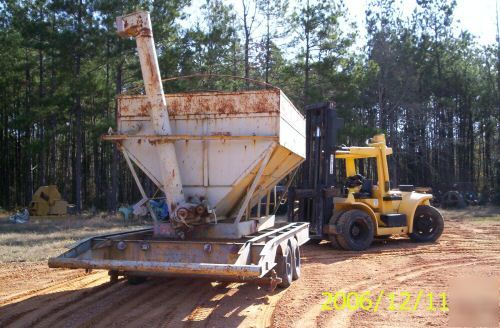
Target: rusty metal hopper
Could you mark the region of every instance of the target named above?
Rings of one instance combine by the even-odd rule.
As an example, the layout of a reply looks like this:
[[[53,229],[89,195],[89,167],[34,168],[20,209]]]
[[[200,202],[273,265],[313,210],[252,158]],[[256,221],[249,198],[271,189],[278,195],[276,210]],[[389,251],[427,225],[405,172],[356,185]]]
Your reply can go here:
[[[205,199],[219,219],[236,217],[244,205],[245,209],[250,208],[283,178],[301,163],[305,156],[305,119],[279,88],[252,91],[234,92],[209,92],[174,94],[166,94],[169,117],[173,135],[158,135],[154,133],[149,114],[149,105],[148,98],[142,95],[128,96],[123,95],[118,98],[117,134],[107,136],[106,139],[118,141],[130,158],[158,187],[162,188],[161,163],[159,153],[161,144],[174,142],[185,198]],[[245,197],[251,195],[245,204]]]
[[[286,287],[291,283],[291,273],[283,268],[275,271],[278,262],[288,258],[287,269],[300,262],[298,247],[308,241],[308,222],[275,222],[267,201],[266,216],[251,218],[251,207],[284,177],[305,159],[305,119],[278,88],[255,91],[235,92],[206,92],[164,95],[152,31],[149,12],[141,11],[117,18],[116,24],[119,36],[135,37],[144,81],[145,96],[118,96],[117,132],[103,137],[118,144],[154,220],[154,228],[93,237],[82,241],[60,256],[49,260],[49,267],[108,269],[113,282],[121,275],[131,278],[140,275],[163,275],[205,277],[238,281],[267,281],[271,287],[287,279]],[[132,161],[165,193],[169,212],[168,221],[159,221],[147,200],[151,197],[146,194]]]

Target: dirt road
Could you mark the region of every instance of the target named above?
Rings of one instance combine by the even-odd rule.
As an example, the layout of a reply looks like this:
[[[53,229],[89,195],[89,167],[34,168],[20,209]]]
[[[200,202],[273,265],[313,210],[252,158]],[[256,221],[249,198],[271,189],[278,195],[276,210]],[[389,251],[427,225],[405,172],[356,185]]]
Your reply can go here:
[[[104,326],[221,327],[262,327],[266,326],[285,327],[405,327],[446,326],[447,314],[439,311],[428,312],[424,307],[413,312],[387,311],[387,299],[384,299],[377,313],[362,311],[321,311],[321,304],[325,299],[321,292],[351,291],[379,293],[382,289],[387,293],[409,292],[414,296],[420,291],[438,293],[446,291],[450,278],[466,273],[485,274],[500,276],[500,221],[471,222],[473,221],[447,217],[445,233],[437,244],[414,244],[405,239],[393,239],[377,242],[365,253],[333,251],[326,242],[319,245],[308,245],[303,248],[303,276],[286,291],[279,290],[269,293],[253,285],[234,283],[227,284],[177,279],[154,279],[140,285],[132,286],[123,281],[113,285],[109,284],[106,271],[87,274],[80,270],[73,271],[48,269],[45,263],[0,264],[0,326],[77,327]]]

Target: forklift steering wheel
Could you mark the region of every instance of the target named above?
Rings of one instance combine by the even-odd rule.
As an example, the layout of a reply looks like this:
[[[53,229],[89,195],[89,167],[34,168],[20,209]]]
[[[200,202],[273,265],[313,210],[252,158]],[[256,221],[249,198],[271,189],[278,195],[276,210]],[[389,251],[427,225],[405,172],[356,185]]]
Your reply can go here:
[[[361,186],[366,178],[360,174],[356,174],[356,175],[348,177],[347,178],[345,183],[345,187],[348,188],[353,188],[359,186]]]

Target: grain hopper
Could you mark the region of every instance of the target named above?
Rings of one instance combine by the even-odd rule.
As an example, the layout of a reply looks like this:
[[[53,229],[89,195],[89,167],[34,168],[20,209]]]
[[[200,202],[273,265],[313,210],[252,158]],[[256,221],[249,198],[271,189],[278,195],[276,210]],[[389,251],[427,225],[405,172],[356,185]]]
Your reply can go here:
[[[149,15],[146,11],[117,18],[118,34],[136,38],[146,95],[123,95],[118,97],[117,131],[102,138],[115,142],[121,151],[144,198],[151,198],[144,191],[136,171],[137,167],[165,194],[170,214],[168,220],[162,221],[151,211],[155,223],[152,228],[86,239],[61,256],[49,259],[49,266],[109,270],[112,277],[119,276],[166,275],[208,277],[212,279],[240,281],[255,280],[288,286],[300,273],[300,246],[308,240],[308,223],[278,223],[267,207],[261,211],[260,202],[278,182],[300,165],[305,156],[305,120],[281,90],[274,88],[261,90],[234,92],[198,92],[164,95],[156,56]],[[252,209],[258,203],[257,213],[252,216]]]

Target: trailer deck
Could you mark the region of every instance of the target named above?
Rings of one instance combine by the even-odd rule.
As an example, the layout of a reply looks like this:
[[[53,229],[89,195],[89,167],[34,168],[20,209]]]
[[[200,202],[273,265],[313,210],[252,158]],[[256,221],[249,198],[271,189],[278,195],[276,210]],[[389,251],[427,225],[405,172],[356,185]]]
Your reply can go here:
[[[284,222],[238,239],[229,239],[215,238],[179,240],[171,238],[157,237],[153,234],[153,228],[143,229],[108,235],[96,236],[82,241],[58,257],[49,259],[49,267],[79,268],[90,269],[104,269],[109,270],[116,275],[152,275],[209,277],[215,280],[221,280],[244,281],[258,279],[268,280],[274,278],[271,272],[276,265],[275,259],[277,250],[280,244],[287,243],[290,238],[295,238],[299,246],[308,241],[308,223],[288,223]]]

